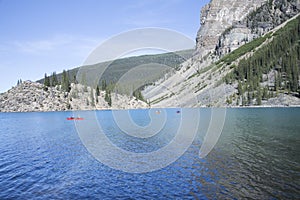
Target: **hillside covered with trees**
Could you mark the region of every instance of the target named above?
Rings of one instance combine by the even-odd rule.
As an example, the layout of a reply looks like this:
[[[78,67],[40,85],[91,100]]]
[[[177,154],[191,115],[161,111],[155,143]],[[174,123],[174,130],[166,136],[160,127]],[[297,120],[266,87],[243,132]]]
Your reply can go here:
[[[252,52],[252,55],[247,58],[243,58],[238,64],[233,66],[234,70],[225,77],[225,81],[227,84],[238,81],[238,96],[242,98],[242,105],[254,104],[252,99],[257,99],[255,104],[260,105],[262,99],[266,100],[271,97],[275,97],[280,93],[290,94],[299,97],[299,87],[300,65],[300,17],[298,17],[291,21],[284,27],[273,33],[269,33],[263,37],[249,43],[243,47],[240,48],[223,58],[223,61],[232,62],[229,58],[236,54],[240,54],[247,47],[252,50],[250,52],[256,48],[258,43],[264,42],[268,40],[267,44]]]

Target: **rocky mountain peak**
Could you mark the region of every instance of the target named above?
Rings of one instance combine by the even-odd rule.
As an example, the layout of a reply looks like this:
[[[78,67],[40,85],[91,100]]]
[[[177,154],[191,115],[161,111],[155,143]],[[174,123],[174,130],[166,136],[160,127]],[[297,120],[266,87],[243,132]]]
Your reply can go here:
[[[197,41],[196,48],[196,54],[202,57],[206,55],[213,50],[214,50],[220,36],[224,31],[235,23],[243,19],[252,11],[259,7],[268,0],[226,0],[228,1],[220,0],[211,0],[211,2],[202,8],[201,13],[201,26],[197,34],[196,43]]]
[[[300,0],[271,0],[264,4],[260,7],[255,10],[242,19],[237,22],[233,22],[232,26],[226,29],[219,38],[219,39],[216,45],[216,50],[215,54],[219,57],[223,57],[225,55],[256,38],[260,37],[289,19],[296,15],[300,12]]]

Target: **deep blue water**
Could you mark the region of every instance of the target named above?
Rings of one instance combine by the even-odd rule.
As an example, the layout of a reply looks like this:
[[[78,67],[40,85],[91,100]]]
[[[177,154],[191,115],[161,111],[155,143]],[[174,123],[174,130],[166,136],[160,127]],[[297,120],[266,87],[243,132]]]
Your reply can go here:
[[[26,113],[0,113],[0,199],[147,199],[239,199],[243,198],[262,199],[300,199],[300,108],[264,108],[252,109],[227,109],[225,125],[217,144],[207,157],[200,159],[199,151],[209,124],[211,113],[211,109],[200,109],[201,116],[198,133],[193,143],[184,154],[177,161],[162,169],[147,173],[129,173],[110,168],[98,161],[90,154],[81,141],[73,122],[65,119],[74,114],[70,112]],[[97,111],[96,114],[103,129],[114,144],[123,149],[138,153],[155,151],[167,145],[175,135],[181,120],[181,113],[176,113],[176,109],[166,109],[167,120],[162,130],[155,136],[143,139],[129,136],[120,130],[115,122],[111,111]],[[150,119],[147,110],[129,111],[134,121],[141,126],[146,126]]]

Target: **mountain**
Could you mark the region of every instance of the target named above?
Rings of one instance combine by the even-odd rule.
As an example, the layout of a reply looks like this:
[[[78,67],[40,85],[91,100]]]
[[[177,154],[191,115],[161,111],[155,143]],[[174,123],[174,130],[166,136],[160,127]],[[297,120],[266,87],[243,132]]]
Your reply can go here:
[[[171,66],[175,69],[183,62],[192,56],[193,50],[186,50],[182,51],[153,55],[147,55],[118,59],[112,61],[101,63],[95,65],[72,69],[58,74],[54,73],[36,82],[28,81],[23,82],[19,80],[17,85],[4,93],[0,94],[0,112],[22,112],[45,111],[80,110],[124,109],[148,108],[149,106],[142,97],[139,91],[132,91],[132,89],[139,79],[144,79],[144,76],[147,76],[147,80],[151,83],[163,77],[169,70],[156,70],[156,65],[152,64],[145,66],[147,70],[154,73],[139,74],[138,78],[126,80],[122,86],[118,86],[118,91],[116,91],[116,81],[129,71],[140,65],[152,63]],[[99,68],[103,67],[110,64],[99,81],[97,88],[94,83],[89,80],[95,80]],[[75,77],[79,70],[84,71],[86,81],[84,85],[78,84],[77,79],[83,77]],[[143,68],[142,72],[147,71]]]
[[[89,77],[87,80],[87,85],[92,85],[96,84],[88,81],[97,79],[91,76],[95,75],[96,77],[98,70],[105,67],[108,65],[107,69],[104,72],[102,76],[99,80],[99,86],[104,80],[108,83],[113,82],[111,83],[116,83],[122,76],[132,69],[138,66],[145,64],[153,63],[170,66],[176,70],[180,65],[182,63],[191,57],[194,51],[194,50],[191,49],[187,50],[160,54],[150,55],[144,55],[125,58],[117,59],[113,61],[109,61],[86,67],[87,70],[86,73]],[[75,82],[74,78],[77,74],[80,67],[78,67],[73,69],[67,70],[68,78],[71,82]],[[161,78],[168,71],[157,71],[157,73],[152,73],[152,78],[149,80],[155,81]],[[58,82],[62,82],[62,73],[58,73],[57,75]],[[44,78],[36,81],[43,84],[44,82]],[[129,87],[132,87],[133,82],[128,82]],[[85,69],[85,66],[80,68],[81,70]],[[50,74],[50,81],[52,78]]]
[[[299,94],[299,63],[300,58],[299,47],[299,22],[300,2],[295,0],[248,1],[229,1],[213,0],[201,10],[201,27],[198,32],[196,50],[193,57],[182,64],[181,68],[170,76],[167,80],[161,80],[143,90],[144,97],[150,101],[152,107],[188,107],[211,106],[250,106],[267,105],[271,106],[300,105]]]

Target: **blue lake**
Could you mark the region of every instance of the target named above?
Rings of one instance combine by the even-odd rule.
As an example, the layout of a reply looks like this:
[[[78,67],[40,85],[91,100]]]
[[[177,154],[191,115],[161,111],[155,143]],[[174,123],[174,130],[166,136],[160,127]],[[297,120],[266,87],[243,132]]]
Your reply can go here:
[[[211,152],[204,158],[199,158],[199,151],[209,126],[211,115],[211,109],[200,109],[200,119],[196,137],[185,153],[176,161],[161,169],[146,173],[130,173],[111,168],[97,160],[83,144],[77,131],[74,121],[67,121],[66,118],[72,116],[73,112],[25,113],[0,113],[0,199],[167,199],[239,199],[243,198],[262,199],[300,199],[300,108],[252,108],[250,109],[227,109],[225,123],[221,136]],[[101,111],[93,112],[99,121],[106,135],[116,146],[127,151],[138,153],[144,153],[158,150],[169,144],[179,128],[183,111],[176,113],[177,109],[166,109],[161,114],[157,112],[157,117],[163,114],[167,117],[159,133],[148,138],[137,138],[124,133],[115,122],[112,111]],[[135,123],[142,127],[147,125],[150,120],[147,110],[136,110],[128,112]],[[127,157],[119,157],[120,163],[125,162]],[[187,128],[187,134],[191,131]],[[187,109],[187,113],[192,111]]]

